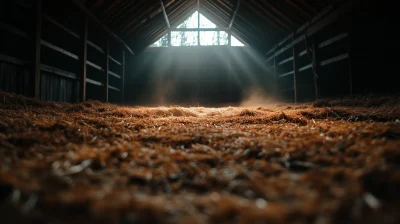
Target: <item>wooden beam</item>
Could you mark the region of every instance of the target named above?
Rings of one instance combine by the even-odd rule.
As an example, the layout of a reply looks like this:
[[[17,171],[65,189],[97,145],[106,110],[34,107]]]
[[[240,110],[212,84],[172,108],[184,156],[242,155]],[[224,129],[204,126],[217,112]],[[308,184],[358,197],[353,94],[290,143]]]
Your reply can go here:
[[[86,85],[87,79],[86,81],[87,69],[87,50],[88,30],[88,16],[85,15],[85,17],[82,32],[80,36],[81,36],[81,47],[80,63],[81,68],[80,69],[80,94],[79,101],[83,103],[86,99]]]
[[[312,39],[312,60],[314,80],[315,95],[316,101],[319,97],[318,76],[318,69],[319,67],[317,61],[317,46],[315,38],[315,36],[313,36]]]
[[[42,45],[53,50],[63,54],[67,56],[76,60],[79,60],[79,56],[64,49],[48,42],[44,40],[41,40],[41,45]]]
[[[342,39],[348,36],[348,34],[346,33],[342,33],[340,34],[335,36],[319,44],[318,47],[321,48],[325,47]]]
[[[293,61],[293,81],[294,97],[294,103],[297,103],[298,99],[297,92],[297,69],[296,65],[297,57],[295,45],[294,43],[292,47]],[[292,39],[293,43],[294,41],[294,36]]]
[[[312,68],[313,64],[312,66],[312,63],[309,64],[304,66],[298,69],[299,72]]]
[[[70,34],[70,35],[75,37],[76,38],[80,38],[79,34],[76,33],[63,25],[57,21],[46,14],[43,14],[44,19],[45,19],[50,22],[57,26],[61,29]]]
[[[116,64],[120,66],[121,66],[121,62],[120,62],[114,58],[113,58],[110,54],[109,59],[115,63]]]
[[[108,74],[116,78],[120,79],[121,77],[121,76],[109,70]]]
[[[289,72],[279,75],[279,79],[280,78],[287,76],[295,74],[294,73],[294,71],[289,71]]]
[[[126,63],[126,56],[125,49],[123,49],[122,52],[122,58],[121,75],[121,101],[123,105],[124,101],[124,97],[125,91],[124,93],[125,88],[124,87],[125,83],[125,79]]]
[[[24,66],[29,64],[31,62],[23,60],[10,56],[0,53],[0,61],[3,61],[4,62],[13,64],[18,65]]]
[[[160,0],[161,5],[163,12],[164,18],[168,27],[169,29],[170,27],[170,25],[167,13],[166,14],[166,10],[164,4],[162,0]]]
[[[86,7],[82,1],[78,0],[73,0],[73,3],[79,7],[84,13],[97,23],[107,32],[114,38],[118,41],[133,55],[135,55],[134,53],[128,45],[120,38],[116,35],[106,26],[88,9]]]
[[[86,81],[88,83],[98,86],[103,86],[103,83],[97,81],[87,78]]]
[[[320,63],[320,66],[324,66],[340,61],[345,59],[348,58],[348,54],[346,53],[344,54],[342,54],[338,56],[325,60]]]
[[[87,65],[91,66],[91,67],[96,69],[100,71],[104,71],[104,69],[100,66],[88,60],[86,62]]]
[[[24,38],[27,39],[31,39],[31,37],[25,32],[19,29],[14,27],[14,26],[1,22],[0,23],[0,30],[4,30],[19,36]]]
[[[235,19],[240,7],[240,4],[241,0],[237,0],[236,8],[233,15],[229,25],[228,29],[231,29],[234,23]]]
[[[120,92],[120,89],[117,88],[112,86],[108,86],[108,88],[116,91]]]
[[[67,71],[51,66],[43,64],[41,64],[41,70],[47,72],[58,75],[62,77],[71,79],[75,80],[77,78],[75,73],[74,73]]]
[[[351,43],[350,34],[348,37],[348,56],[349,72],[349,86],[350,96],[354,95],[353,94],[353,84],[352,69],[351,52]]]
[[[292,2],[292,0],[286,0],[287,3],[289,3],[289,5],[293,7],[298,12],[300,12],[307,17],[311,17],[311,15],[302,8],[298,6],[295,2]]]
[[[171,31],[169,28],[167,35],[168,33],[168,47],[171,47],[172,46],[171,37]]]
[[[343,14],[350,10],[357,0],[351,1],[341,1],[337,4],[332,4],[328,6],[324,9],[317,15],[309,21],[299,28],[293,33],[289,34],[284,40],[286,40],[295,36],[299,36],[295,41],[295,43],[304,38],[301,34],[305,33],[308,38],[320,30],[324,27],[335,21]],[[290,48],[292,43],[285,44],[286,46],[281,46],[286,43],[283,41],[275,45],[271,50],[266,53],[266,56],[268,56],[280,47],[285,48]],[[278,51],[272,55],[276,56],[283,52]]]
[[[307,54],[307,50],[305,50],[301,51],[298,55],[300,57],[301,57]]]
[[[200,31],[200,29],[196,28],[173,28],[175,29],[171,29],[171,31],[178,31],[178,32],[182,31],[186,32],[184,31]],[[202,28],[201,31],[223,31],[227,32],[229,31],[228,29],[218,28]]]
[[[103,49],[94,43],[89,40],[88,39],[87,44],[99,52],[103,54],[105,53]]]
[[[278,65],[281,65],[290,61],[294,60],[293,56],[290,57],[286,59],[285,59],[278,63]]]
[[[106,42],[105,46],[105,50],[104,65],[104,88],[105,102],[108,102],[109,100],[109,93],[108,89],[109,83],[109,61],[110,43],[110,39],[108,36]]]
[[[279,97],[279,91],[278,93],[279,85],[279,81],[278,83],[279,78],[277,73],[277,69],[276,58],[276,56],[273,61],[274,72],[275,80],[276,84],[275,82],[275,89],[276,87],[275,91],[276,97]]]
[[[35,51],[33,68],[34,66],[34,75],[35,79],[34,86],[34,95],[35,99],[40,99],[40,76],[41,46],[41,42],[42,22],[42,0],[37,0],[36,3],[36,16],[35,21],[36,25],[35,32],[35,45],[34,49]]]

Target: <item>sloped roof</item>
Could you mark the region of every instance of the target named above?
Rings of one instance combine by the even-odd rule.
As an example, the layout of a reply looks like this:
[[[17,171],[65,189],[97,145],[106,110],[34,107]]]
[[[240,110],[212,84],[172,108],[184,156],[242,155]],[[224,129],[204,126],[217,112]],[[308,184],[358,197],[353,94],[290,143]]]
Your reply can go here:
[[[164,17],[161,1],[163,2],[168,19],[172,28],[176,26],[197,9],[198,3],[200,12],[222,28],[228,28],[234,16],[237,6],[239,0],[85,0],[80,0],[85,2],[87,9],[93,13],[101,22],[122,39],[137,53],[163,36],[168,31],[168,27]],[[320,11],[338,0],[240,0],[240,4],[237,11],[232,27],[232,33],[237,37],[260,51],[268,51],[272,46],[315,16]]]

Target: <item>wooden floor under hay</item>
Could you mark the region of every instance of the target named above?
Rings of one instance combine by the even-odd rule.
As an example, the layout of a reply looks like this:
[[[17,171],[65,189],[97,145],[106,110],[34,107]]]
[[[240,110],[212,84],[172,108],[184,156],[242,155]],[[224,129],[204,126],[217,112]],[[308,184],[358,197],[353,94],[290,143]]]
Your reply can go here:
[[[39,102],[6,93],[0,93],[0,215],[1,223],[149,223],[378,223],[400,223],[400,102],[398,98],[354,99],[335,101],[320,101],[312,105],[278,105],[255,108],[200,108],[162,107],[156,108],[134,107],[122,107],[96,102],[73,104]]]

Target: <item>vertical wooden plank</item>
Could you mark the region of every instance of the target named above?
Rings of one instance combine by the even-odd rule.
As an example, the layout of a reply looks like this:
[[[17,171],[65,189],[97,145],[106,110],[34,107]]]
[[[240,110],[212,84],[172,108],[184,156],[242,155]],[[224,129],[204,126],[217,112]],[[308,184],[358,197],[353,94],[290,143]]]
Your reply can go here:
[[[109,56],[110,44],[110,40],[109,35],[106,40],[105,48],[104,50],[105,54],[104,67],[104,91],[105,97],[104,95],[105,102],[108,102],[109,100],[109,87],[108,89],[109,83]]]
[[[42,89],[41,94],[41,99],[44,100],[45,100],[46,87],[45,83],[46,85],[46,78],[45,74],[42,78],[42,80],[41,80],[43,84],[41,86],[41,91]]]
[[[348,42],[348,55],[349,71],[349,91],[351,97],[353,94],[353,86],[352,69],[351,52],[351,39],[350,32],[348,32],[348,38],[347,36]]]
[[[16,78],[17,78],[16,86],[16,90],[17,94],[23,95],[22,94],[23,88],[22,83],[23,85],[22,67],[17,67],[17,71],[16,75],[17,74]]]
[[[84,102],[86,99],[86,83],[87,67],[86,63],[87,59],[87,49],[88,29],[88,16],[84,14],[84,22],[82,31],[80,37],[81,35],[81,48],[82,46],[80,57],[79,56],[81,69],[80,82],[80,94],[79,101]]]
[[[168,47],[171,47],[172,46],[171,39],[171,29],[169,29],[168,34]],[[124,46],[123,49],[125,49]]]
[[[41,57],[40,59],[41,53],[41,47],[40,40],[41,42],[42,22],[42,0],[37,0],[36,3],[35,27],[35,38],[34,45],[35,43],[34,51],[35,49],[34,58],[34,71],[33,73],[35,78],[34,87],[34,95],[35,99],[40,99],[40,65]]]
[[[316,101],[319,97],[318,76],[318,70],[317,53],[317,49],[315,37],[314,35],[312,38],[312,66],[314,78],[315,95]]]
[[[25,69],[24,67],[24,83],[23,87],[24,91],[24,96],[30,96],[31,92],[31,86],[33,86],[29,83],[31,83],[31,75],[29,71],[29,69]]]
[[[293,61],[293,81],[294,97],[294,103],[297,103],[297,69],[296,64],[297,58],[294,42],[294,35],[293,35],[292,39],[293,47],[292,45]]]
[[[2,84],[4,83],[3,79],[5,79],[3,77],[5,76],[3,70],[3,64],[0,60],[0,90],[3,90],[3,88]]]
[[[124,90],[125,82],[125,78],[126,62],[126,51],[124,47],[122,50],[122,62],[121,69],[122,67],[121,72],[121,102],[122,104],[126,103],[124,101],[125,92]]]

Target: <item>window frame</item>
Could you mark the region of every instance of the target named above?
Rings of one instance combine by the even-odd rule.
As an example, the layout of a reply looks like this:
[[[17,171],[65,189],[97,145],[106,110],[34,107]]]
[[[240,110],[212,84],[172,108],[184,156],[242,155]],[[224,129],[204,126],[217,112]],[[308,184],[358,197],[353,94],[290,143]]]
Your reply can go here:
[[[159,39],[165,37],[163,36],[167,36],[168,42],[167,46],[154,46],[154,42],[151,46],[156,47],[191,47],[200,46],[204,47],[209,46],[228,46],[232,47],[232,38],[233,37],[243,44],[241,47],[247,46],[247,44],[242,42],[243,41],[232,35],[231,30],[227,28],[219,28],[217,25],[216,28],[201,28],[200,19],[201,16],[209,20],[207,17],[200,13],[197,9],[194,13],[198,12],[197,13],[197,28],[176,28],[180,26],[180,23],[177,27],[168,29],[168,32]],[[191,46],[180,45],[176,46],[172,45],[171,36],[172,38],[172,32],[197,32],[197,45],[189,45]],[[201,32],[205,31],[204,32],[208,31],[212,31],[220,33],[221,32],[226,32],[228,35],[227,40],[228,38],[228,43],[226,44],[221,44],[220,42],[220,38],[218,38],[218,44],[214,45],[202,45],[201,42]],[[192,14],[187,18],[185,20],[189,18]],[[215,23],[210,20],[211,22],[215,24]],[[233,46],[234,47],[239,47],[239,46]]]

